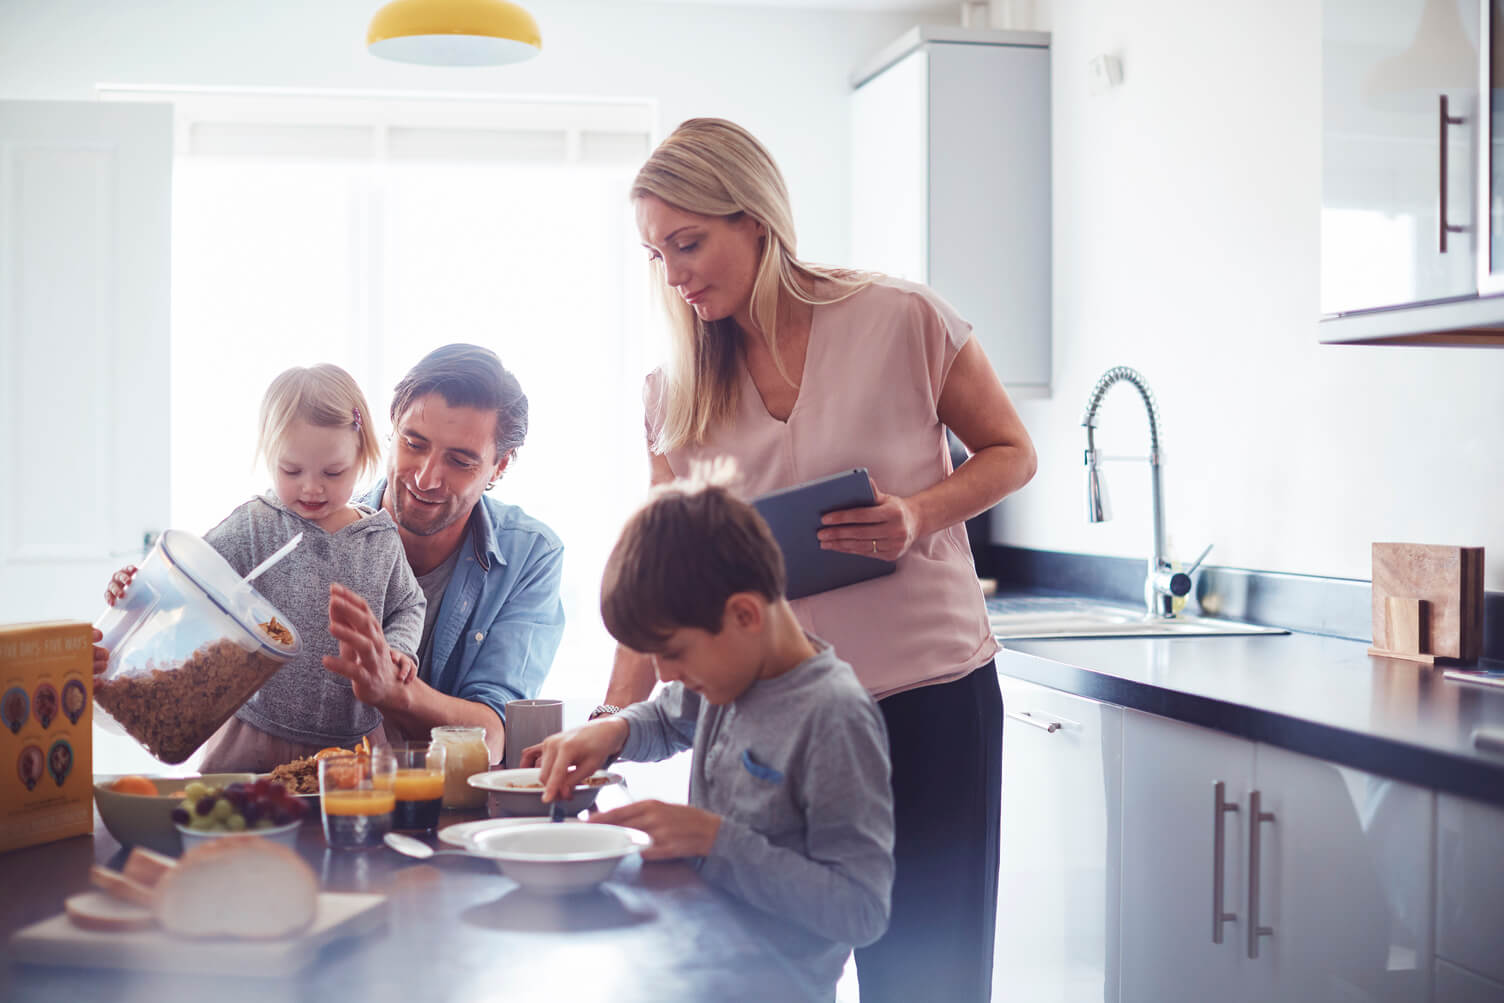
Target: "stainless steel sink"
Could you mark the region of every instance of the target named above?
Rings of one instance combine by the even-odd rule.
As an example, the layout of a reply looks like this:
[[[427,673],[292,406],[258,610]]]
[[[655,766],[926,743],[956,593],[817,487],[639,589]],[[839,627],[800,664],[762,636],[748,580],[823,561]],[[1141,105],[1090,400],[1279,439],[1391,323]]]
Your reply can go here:
[[[1229,636],[1289,633],[1283,629],[1183,613],[1172,618],[1163,618],[1147,614],[1141,609],[1089,600],[1060,597],[1020,597],[989,601],[989,616],[995,636],[1000,640],[1091,638]]]

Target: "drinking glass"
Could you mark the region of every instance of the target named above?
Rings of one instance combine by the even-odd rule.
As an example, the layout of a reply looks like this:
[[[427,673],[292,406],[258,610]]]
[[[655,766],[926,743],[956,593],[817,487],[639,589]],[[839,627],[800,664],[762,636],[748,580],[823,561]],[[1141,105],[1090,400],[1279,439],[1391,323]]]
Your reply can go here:
[[[337,849],[362,849],[381,845],[384,835],[391,830],[395,806],[396,757],[385,747],[374,747],[369,756],[346,755],[329,757],[319,761],[319,781],[324,832],[328,846]]]
[[[436,829],[445,791],[446,746],[438,742],[411,741],[391,746],[391,751],[397,763],[393,789],[395,797],[393,828],[403,831],[431,831]]]

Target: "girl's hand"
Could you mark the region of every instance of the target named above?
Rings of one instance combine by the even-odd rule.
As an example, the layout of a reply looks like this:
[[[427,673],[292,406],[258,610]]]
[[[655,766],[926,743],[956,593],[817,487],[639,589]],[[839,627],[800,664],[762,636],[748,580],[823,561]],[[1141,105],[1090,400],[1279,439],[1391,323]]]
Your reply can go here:
[[[119,599],[123,598],[137,570],[135,566],[127,565],[112,576],[105,593],[105,601],[112,607]]]
[[[909,550],[919,535],[919,520],[914,507],[904,498],[883,493],[873,480],[872,485],[877,505],[831,512],[822,517],[822,529],[817,533],[823,549],[896,561]]]
[[[641,852],[644,860],[660,860],[709,855],[719,832],[721,816],[687,805],[668,804],[657,800],[646,800],[633,803],[594,815],[589,822],[628,826],[645,832],[652,838],[653,844]]]
[[[538,766],[544,789],[541,800],[545,803],[568,798],[574,789],[573,776],[588,776],[603,766],[608,757],[622,748],[629,734],[629,725],[623,720],[615,717],[586,724],[569,731],[549,736],[542,743],[523,749],[522,767]]]
[[[96,643],[92,647],[93,662],[92,671],[95,676],[102,674],[107,668],[110,655],[109,651]],[[98,628],[94,628],[92,639],[95,642],[102,640],[102,633]]]

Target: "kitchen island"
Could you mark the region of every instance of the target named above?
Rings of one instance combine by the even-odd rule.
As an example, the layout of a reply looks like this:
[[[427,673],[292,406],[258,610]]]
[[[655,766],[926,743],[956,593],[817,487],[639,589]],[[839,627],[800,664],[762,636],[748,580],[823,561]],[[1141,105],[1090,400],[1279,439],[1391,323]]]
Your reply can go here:
[[[377,1001],[557,1000],[666,1001],[800,1000],[818,997],[758,931],[772,920],[709,886],[686,863],[625,861],[611,880],[590,892],[557,898],[528,894],[486,861],[452,857],[420,862],[383,848],[357,852],[327,850],[316,812],[300,830],[298,850],[318,874],[323,891],[380,893],[388,896],[387,922],[375,932],[330,944],[296,977],[280,979],[171,975],[100,968],[33,965],[9,952],[10,936],[17,930],[61,912],[65,897],[88,888],[91,864],[119,867],[126,853],[97,820],[94,834],[0,854],[0,937],[8,952],[0,976],[0,1000],[62,1003],[97,1001],[310,1001],[338,1003]]]

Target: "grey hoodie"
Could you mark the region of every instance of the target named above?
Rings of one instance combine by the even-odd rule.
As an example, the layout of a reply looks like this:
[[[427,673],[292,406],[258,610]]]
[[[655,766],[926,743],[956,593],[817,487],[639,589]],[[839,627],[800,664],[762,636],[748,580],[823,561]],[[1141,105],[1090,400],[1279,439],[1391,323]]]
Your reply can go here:
[[[303,641],[301,655],[281,669],[237,711],[237,718],[258,729],[287,740],[325,746],[350,746],[381,722],[380,712],[355,700],[350,681],[322,667],[321,656],[337,654],[337,644],[328,631],[329,585],[336,581],[361,595],[382,623],[389,647],[413,657],[423,626],[425,600],[406,559],[397,526],[387,512],[356,505],[364,517],[332,534],[288,510],[271,491],[240,506],[204,537],[238,572],[244,575],[298,532],[305,534],[298,547],[255,581],[258,591],[290,619]]]

